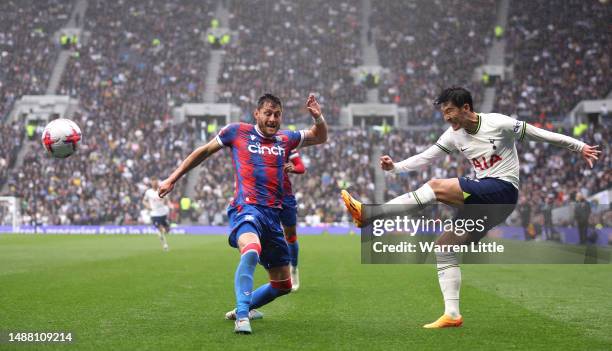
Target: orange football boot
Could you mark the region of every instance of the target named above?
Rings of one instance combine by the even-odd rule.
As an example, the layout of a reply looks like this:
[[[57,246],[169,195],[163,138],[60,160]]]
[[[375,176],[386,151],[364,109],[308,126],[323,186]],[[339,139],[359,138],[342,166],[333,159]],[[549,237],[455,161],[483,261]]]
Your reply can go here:
[[[423,326],[425,328],[432,329],[452,327],[459,327],[463,324],[463,320],[462,316],[459,316],[455,319],[445,314],[438,319],[434,322],[427,324]]]
[[[362,204],[358,201],[353,198],[346,190],[342,190],[341,193],[342,198],[357,227],[362,227],[361,216],[361,212]]]

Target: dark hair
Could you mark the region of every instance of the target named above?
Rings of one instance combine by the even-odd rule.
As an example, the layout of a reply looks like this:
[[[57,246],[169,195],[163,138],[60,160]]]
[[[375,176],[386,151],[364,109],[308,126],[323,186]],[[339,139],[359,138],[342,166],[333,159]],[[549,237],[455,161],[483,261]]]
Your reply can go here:
[[[261,109],[266,102],[268,102],[273,106],[278,106],[282,111],[282,104],[280,98],[272,94],[268,93],[266,93],[258,99],[257,104],[257,109]]]
[[[471,93],[467,89],[460,87],[451,87],[443,90],[435,100],[433,105],[440,105],[450,101],[454,105],[461,108],[466,103],[469,105],[470,111],[474,111],[473,108],[473,102]]]

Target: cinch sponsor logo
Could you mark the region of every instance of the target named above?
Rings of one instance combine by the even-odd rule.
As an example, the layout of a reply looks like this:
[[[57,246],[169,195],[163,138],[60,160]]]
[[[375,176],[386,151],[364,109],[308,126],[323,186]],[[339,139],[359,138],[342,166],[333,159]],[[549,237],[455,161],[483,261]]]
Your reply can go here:
[[[284,156],[285,152],[285,148],[278,146],[261,146],[260,142],[255,144],[249,144],[248,149],[249,152],[256,154],[267,154]]]

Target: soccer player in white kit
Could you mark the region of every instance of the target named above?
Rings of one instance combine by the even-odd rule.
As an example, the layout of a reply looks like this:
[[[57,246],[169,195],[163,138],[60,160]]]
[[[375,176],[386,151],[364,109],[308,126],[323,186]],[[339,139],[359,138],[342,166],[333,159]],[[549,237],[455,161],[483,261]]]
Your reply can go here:
[[[518,199],[519,179],[519,163],[515,142],[528,138],[535,141],[547,142],[580,153],[591,168],[600,153],[597,146],[590,146],[571,137],[541,129],[501,114],[474,113],[471,92],[461,87],[446,88],[434,102],[439,105],[446,121],[451,125],[442,135],[434,145],[417,155],[396,163],[387,155],[380,157],[381,168],[391,173],[415,171],[454,151],[459,151],[471,162],[477,179],[466,178],[432,179],[418,189],[400,196],[382,205],[374,206],[365,219],[361,209],[362,204],[343,189],[342,197],[357,226],[368,223],[374,218],[392,215],[409,215],[436,201],[459,208],[458,219],[486,218],[484,230],[468,232],[464,236],[445,231],[435,242],[439,245],[468,245],[479,240],[486,235],[487,231],[505,220],[513,211]],[[445,304],[445,313],[437,320],[423,327],[430,328],[460,327],[464,320],[459,312],[459,295],[461,276],[456,252],[436,253],[438,276]],[[465,206],[477,203],[482,206]]]
[[[143,201],[144,205],[149,211],[152,223],[158,230],[158,234],[164,251],[168,251],[169,247],[165,236],[169,231],[170,227],[167,218],[169,213],[168,198],[160,198],[158,194],[158,187],[159,183],[157,178],[153,177],[151,180],[151,188],[146,190]]]

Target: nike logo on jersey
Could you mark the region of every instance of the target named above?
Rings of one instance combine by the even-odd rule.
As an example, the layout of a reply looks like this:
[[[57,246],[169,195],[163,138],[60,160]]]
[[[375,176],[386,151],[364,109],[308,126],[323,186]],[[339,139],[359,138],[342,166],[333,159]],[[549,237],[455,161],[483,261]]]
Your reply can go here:
[[[460,151],[463,152],[469,148],[467,147],[463,148],[460,148]]]
[[[250,135],[251,140],[255,140],[257,138],[253,135]]]

